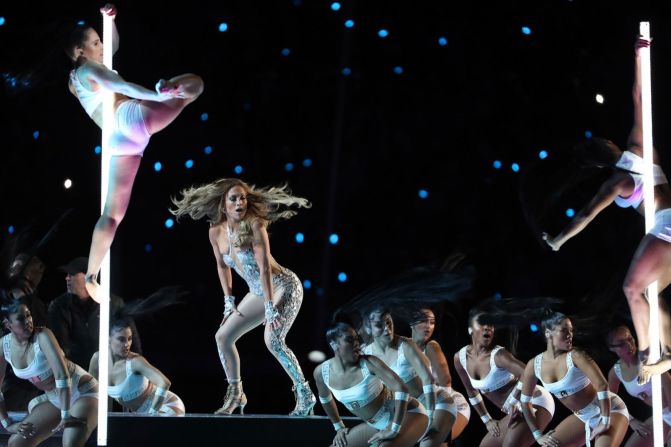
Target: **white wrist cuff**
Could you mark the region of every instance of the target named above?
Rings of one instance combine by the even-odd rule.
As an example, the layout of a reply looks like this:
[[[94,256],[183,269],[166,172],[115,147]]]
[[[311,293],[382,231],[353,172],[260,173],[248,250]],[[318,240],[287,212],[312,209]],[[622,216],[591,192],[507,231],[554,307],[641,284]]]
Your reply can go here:
[[[482,421],[482,422],[486,424],[487,423],[491,420],[491,416],[488,414],[486,414],[481,416],[480,417]]]
[[[523,383],[522,381],[518,381],[516,387],[515,387],[516,389],[521,391],[523,387]]]
[[[471,404],[471,405],[475,406],[482,402],[482,397],[480,393],[479,393],[473,397],[469,397],[469,401]]]
[[[431,393],[435,393],[436,391],[436,386],[433,384],[428,384],[423,386],[423,392],[426,394]]]
[[[155,393],[155,395],[162,397],[166,396],[167,392],[167,389],[162,387],[157,387]]]
[[[331,401],[333,398],[332,394],[331,394],[327,397],[318,396],[321,404],[325,404]]]
[[[520,402],[525,403],[527,403],[531,401],[532,400],[532,396],[530,396],[522,394],[520,397]]]
[[[394,394],[394,399],[397,400],[408,401],[409,399],[409,393],[396,391]]]
[[[542,437],[543,435],[541,430],[537,429],[538,430],[534,430],[532,434],[534,438],[536,441]]]
[[[61,419],[65,419],[70,418],[71,415],[69,410],[61,410]]]
[[[63,388],[67,388],[71,387],[71,378],[66,378],[68,379],[56,379],[55,383],[56,387],[57,388],[61,389]]]
[[[609,391],[598,391],[597,394],[598,399],[601,400],[609,399]]]
[[[393,422],[391,426],[391,431],[395,433],[397,433],[399,432],[401,428],[401,424],[396,424],[398,423]]]
[[[6,418],[1,420],[0,421],[0,422],[5,429],[7,429],[13,422],[11,418],[9,417]]]
[[[342,420],[338,420],[340,421],[333,423],[333,426],[336,432],[342,429],[346,428],[346,427]]]

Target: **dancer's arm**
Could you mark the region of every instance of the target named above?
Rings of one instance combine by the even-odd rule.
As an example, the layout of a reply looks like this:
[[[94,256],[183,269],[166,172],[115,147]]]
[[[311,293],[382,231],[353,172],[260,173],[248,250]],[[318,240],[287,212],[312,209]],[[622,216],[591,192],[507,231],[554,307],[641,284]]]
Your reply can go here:
[[[155,367],[148,362],[143,356],[137,356],[130,360],[131,370],[140,374],[147,378],[152,383],[156,386],[156,388],[153,401],[149,411],[151,413],[158,413],[167,396],[167,392],[172,384],[169,379]]]
[[[628,138],[627,144],[627,148],[642,156],[643,143],[642,132],[642,107],[640,71],[641,67],[641,49],[650,47],[651,41],[643,38],[639,36],[635,44],[635,59],[634,82],[632,88],[633,110],[633,125]]]
[[[86,78],[96,83],[102,88],[133,98],[141,100],[147,100],[159,102],[174,96],[164,93],[159,93],[136,84],[125,81],[124,79],[113,71],[108,69],[104,65],[89,61],[84,64],[79,68],[78,76]]]
[[[117,10],[115,4],[108,3],[100,9],[101,14],[106,15],[112,18],[112,46],[113,54],[116,54],[119,48],[119,36],[115,21]]]
[[[224,309],[224,314],[220,326],[223,325],[224,321],[234,312],[239,313],[235,305],[235,297],[233,296],[232,285],[232,275],[230,267],[224,263],[223,259],[222,252],[219,246],[218,238],[221,228],[213,226],[209,230],[209,239],[213,249],[213,253],[216,261],[218,275],[222,289],[224,293],[224,300],[225,304]]]
[[[572,358],[574,363],[588,378],[596,390],[599,404],[601,417],[599,423],[593,432],[597,435],[608,430],[610,423],[611,403],[609,393],[609,384],[594,360],[584,351],[574,349],[572,352]]]
[[[582,231],[597,215],[613,202],[618,195],[631,193],[631,181],[628,175],[613,175],[603,183],[596,195],[592,198],[588,204],[579,211],[561,233],[554,237],[550,236],[547,232],[541,235],[546,242],[554,251],[558,251],[562,245]]]
[[[439,343],[434,340],[430,340],[426,346],[426,355],[430,362],[434,377],[438,385],[443,387],[450,388],[452,387],[452,380],[447,360]]]
[[[382,441],[394,438],[400,430],[407,411],[408,402],[409,396],[407,387],[396,373],[392,370],[380,359],[374,356],[365,356],[364,360],[366,363],[371,373],[379,377],[382,381],[394,394],[395,410],[392,422],[391,429],[381,430],[368,440],[368,444],[378,443]]]
[[[475,410],[486,427],[488,432],[494,437],[500,437],[501,433],[498,420],[493,419],[488,412],[482,397],[479,391],[474,389],[471,384],[470,379],[459,358],[459,353],[457,352],[454,356],[454,363],[455,369],[460,379],[466,390],[470,404]]]
[[[404,354],[421,379],[423,387],[423,393],[425,396],[430,420],[432,420],[436,402],[436,392],[433,375],[431,373],[430,363],[428,358],[419,349],[415,342],[410,339],[406,339],[403,344]]]
[[[260,272],[260,277],[263,293],[266,320],[266,324],[271,324],[274,329],[280,328],[279,314],[274,308],[272,301],[272,295],[273,291],[272,284],[272,272],[269,237],[265,226],[260,220],[256,219],[251,222],[253,237],[252,245],[255,259]]]
[[[336,432],[336,435],[332,444],[338,447],[344,447],[346,444],[346,436],[349,430],[345,425],[340,417],[336,403],[331,392],[324,382],[322,374],[322,363],[315,368],[313,375],[317,387],[319,400],[327,416],[332,423]]]
[[[501,409],[504,413],[511,414],[518,406],[523,385],[523,378],[525,370],[525,365],[504,348],[497,351],[494,360],[497,367],[505,369],[514,375],[517,380],[518,380],[515,388],[505,401]]]
[[[520,404],[524,418],[534,438],[538,444],[545,446],[560,446],[556,439],[552,437],[554,430],[551,430],[544,434],[536,424],[533,409],[531,402],[535,388],[537,379],[535,375],[534,366],[535,358],[533,358],[527,363],[522,376],[523,386],[520,400]]]
[[[0,390],[0,392],[0,421],[5,429],[10,433],[17,433],[18,425],[12,421],[7,412],[4,396]],[[1,389],[4,380],[7,363],[4,357],[4,350],[0,349],[0,389]]]
[[[99,369],[99,352],[95,352],[92,356],[90,362],[88,370],[89,374],[95,378],[98,379]]]

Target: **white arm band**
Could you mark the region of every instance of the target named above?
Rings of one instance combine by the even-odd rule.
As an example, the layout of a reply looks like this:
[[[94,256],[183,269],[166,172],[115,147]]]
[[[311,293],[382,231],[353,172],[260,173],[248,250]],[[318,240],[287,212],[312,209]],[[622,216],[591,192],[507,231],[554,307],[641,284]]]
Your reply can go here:
[[[157,387],[155,393],[156,397],[157,396],[163,397],[166,396],[167,390],[166,388],[161,387]]]
[[[532,396],[530,396],[522,394],[520,397],[520,402],[525,403],[527,403],[531,401],[532,400]]]
[[[609,399],[609,391],[598,391],[597,394],[598,399],[601,400]]]
[[[333,426],[336,432],[342,429],[346,428],[346,427],[342,420],[338,420],[340,421],[333,423]]]
[[[397,433],[399,432],[401,428],[401,424],[396,424],[398,423],[393,422],[391,427],[391,431],[395,433]]]
[[[478,393],[473,397],[469,397],[469,401],[471,404],[471,405],[475,406],[482,402],[482,397],[480,393]]]
[[[325,397],[319,396],[319,400],[321,404],[326,404],[332,400],[333,398],[332,394],[328,394],[330,395],[327,397]]]
[[[61,419],[65,419],[70,418],[71,415],[69,410],[61,410]]]
[[[600,422],[601,424],[606,426],[610,426],[610,416],[601,416],[600,418]]]
[[[518,381],[516,387],[515,387],[516,389],[521,391],[523,387],[523,383],[522,381]]]
[[[68,379],[56,379],[55,383],[56,387],[57,388],[61,389],[63,388],[67,388],[71,387],[71,378],[66,378]]]
[[[9,417],[6,418],[1,420],[0,421],[0,422],[5,429],[7,429],[13,422],[11,418]]]
[[[438,390],[436,390],[437,387],[433,384],[428,384],[423,386],[423,391],[425,394],[434,393]]]
[[[409,393],[396,391],[394,394],[394,398],[395,400],[408,401],[409,399]]]
[[[491,416],[488,414],[486,414],[481,416],[480,417],[482,421],[482,422],[486,424],[487,423],[491,420]]]
[[[535,430],[534,430],[532,434],[535,440],[538,441],[543,435],[541,430],[537,429]]]

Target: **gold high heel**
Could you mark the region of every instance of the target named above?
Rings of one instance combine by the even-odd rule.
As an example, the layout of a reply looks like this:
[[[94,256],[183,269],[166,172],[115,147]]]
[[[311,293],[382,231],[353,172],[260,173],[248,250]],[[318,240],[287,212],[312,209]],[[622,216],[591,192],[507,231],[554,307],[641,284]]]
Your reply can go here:
[[[240,415],[244,415],[244,408],[247,404],[247,399],[245,394],[242,390],[242,381],[238,384],[229,384],[227,390],[222,407],[216,410],[214,414],[217,415],[230,415],[234,413],[236,409],[240,409]]]

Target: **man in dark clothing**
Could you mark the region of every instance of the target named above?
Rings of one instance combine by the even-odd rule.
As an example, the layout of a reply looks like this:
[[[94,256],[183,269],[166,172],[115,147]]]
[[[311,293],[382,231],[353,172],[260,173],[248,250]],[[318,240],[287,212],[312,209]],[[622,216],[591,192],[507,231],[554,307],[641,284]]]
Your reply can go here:
[[[66,273],[67,293],[59,296],[50,303],[48,313],[49,327],[53,332],[65,354],[66,358],[88,370],[91,357],[98,350],[99,336],[99,324],[100,306],[89,295],[85,286],[85,274],[89,260],[85,257],[79,257],[72,260],[60,269]],[[136,352],[141,354],[142,350],[137,328],[132,325],[133,339],[131,349]],[[111,314],[124,305],[123,299],[111,295],[110,304],[110,310]]]

